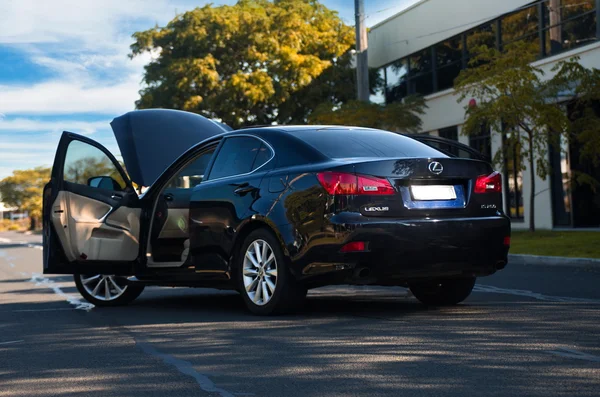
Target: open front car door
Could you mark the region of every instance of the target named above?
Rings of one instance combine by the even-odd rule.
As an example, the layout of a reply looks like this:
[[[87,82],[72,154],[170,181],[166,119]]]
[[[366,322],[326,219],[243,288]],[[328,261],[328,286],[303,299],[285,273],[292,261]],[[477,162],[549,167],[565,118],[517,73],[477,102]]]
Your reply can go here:
[[[82,136],[68,132],[64,132],[59,143],[52,171],[51,181],[44,187],[43,202],[44,274],[65,274],[90,273],[124,275],[131,274],[139,256],[140,222],[141,210],[140,201],[124,169],[110,152],[97,142]]]

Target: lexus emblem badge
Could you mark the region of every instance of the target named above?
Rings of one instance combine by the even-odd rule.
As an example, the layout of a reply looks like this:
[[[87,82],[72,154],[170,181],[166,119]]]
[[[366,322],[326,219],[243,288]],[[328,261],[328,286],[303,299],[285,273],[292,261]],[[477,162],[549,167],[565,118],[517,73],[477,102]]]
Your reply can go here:
[[[443,171],[444,168],[443,167],[441,163],[434,161],[429,163],[428,168],[430,172],[436,175],[440,175]]]

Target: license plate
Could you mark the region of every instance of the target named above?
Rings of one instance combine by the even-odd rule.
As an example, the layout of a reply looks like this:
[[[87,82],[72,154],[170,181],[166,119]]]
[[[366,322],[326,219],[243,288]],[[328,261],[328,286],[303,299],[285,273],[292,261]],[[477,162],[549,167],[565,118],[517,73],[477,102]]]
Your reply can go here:
[[[412,185],[410,188],[414,200],[422,201],[443,200],[454,200],[457,198],[454,186],[448,185]]]

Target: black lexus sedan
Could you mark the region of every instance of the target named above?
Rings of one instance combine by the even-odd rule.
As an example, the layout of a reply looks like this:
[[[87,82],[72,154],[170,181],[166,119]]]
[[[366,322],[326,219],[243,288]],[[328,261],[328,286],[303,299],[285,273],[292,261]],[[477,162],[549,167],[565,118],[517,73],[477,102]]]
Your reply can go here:
[[[510,240],[510,223],[502,208],[502,177],[473,150],[459,143],[426,136],[410,136],[374,129],[334,126],[271,126],[235,130],[192,113],[170,110],[140,110],[121,115],[111,123],[122,157],[122,163],[100,144],[86,137],[64,131],[57,150],[51,180],[44,189],[44,274],[73,274],[78,290],[87,301],[99,306],[123,305],[135,299],[147,285],[221,288],[238,290],[249,310],[256,314],[283,313],[301,304],[309,289],[334,284],[408,286],[416,298],[428,305],[453,305],[469,297],[477,277],[490,275],[506,266]]]

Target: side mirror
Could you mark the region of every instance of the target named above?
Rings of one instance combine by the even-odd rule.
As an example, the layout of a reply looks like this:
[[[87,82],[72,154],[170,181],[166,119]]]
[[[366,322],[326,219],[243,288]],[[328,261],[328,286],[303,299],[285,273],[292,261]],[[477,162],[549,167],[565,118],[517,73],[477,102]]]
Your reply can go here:
[[[121,191],[122,189],[118,182],[111,177],[107,176],[100,176],[98,177],[93,177],[88,179],[87,186],[98,188],[115,191]]]

